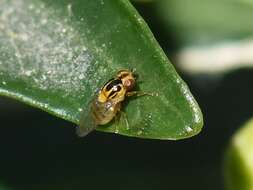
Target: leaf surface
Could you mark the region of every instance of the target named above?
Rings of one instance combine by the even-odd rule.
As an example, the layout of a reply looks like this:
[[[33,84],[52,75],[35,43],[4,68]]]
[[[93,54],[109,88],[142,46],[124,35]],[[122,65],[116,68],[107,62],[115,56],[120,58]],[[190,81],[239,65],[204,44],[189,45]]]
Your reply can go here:
[[[115,132],[124,135],[146,138],[163,139],[181,139],[196,135],[201,129],[203,124],[201,111],[186,85],[178,75],[157,43],[146,24],[129,2],[125,0],[77,0],[73,1],[63,0],[52,1],[48,0],[40,0],[36,1],[30,0],[1,0],[0,5],[0,94],[14,98],[67,120],[78,124],[82,110],[86,108],[97,90],[103,86],[106,81],[113,77],[118,70],[127,68],[134,68],[139,76],[138,90],[145,92],[154,92],[160,95],[156,97],[148,97],[130,98],[122,110],[127,114],[130,126],[128,130],[123,120],[118,123],[112,122],[108,125],[98,127],[100,131]]]

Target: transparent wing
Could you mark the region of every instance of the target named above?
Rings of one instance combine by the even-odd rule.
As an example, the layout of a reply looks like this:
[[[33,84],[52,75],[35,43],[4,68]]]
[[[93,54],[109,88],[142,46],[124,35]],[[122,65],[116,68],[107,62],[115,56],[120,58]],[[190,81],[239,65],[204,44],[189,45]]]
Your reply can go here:
[[[97,127],[97,125],[93,117],[91,109],[92,103],[91,101],[88,106],[82,111],[79,123],[79,125],[78,127],[77,125],[76,132],[79,137],[83,137],[90,133],[92,131]]]

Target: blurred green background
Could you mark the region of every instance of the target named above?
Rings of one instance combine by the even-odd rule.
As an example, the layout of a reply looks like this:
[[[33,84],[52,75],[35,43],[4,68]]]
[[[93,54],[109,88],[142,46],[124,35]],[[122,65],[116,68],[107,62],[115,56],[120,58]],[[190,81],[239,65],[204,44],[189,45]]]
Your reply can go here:
[[[223,175],[223,159],[226,148],[233,133],[247,120],[253,115],[252,104],[253,90],[252,86],[253,80],[253,70],[246,68],[238,60],[235,67],[230,67],[216,73],[208,73],[208,69],[196,74],[184,69],[184,63],[178,63],[180,52],[186,48],[216,47],[226,43],[237,45],[242,40],[247,43],[253,33],[253,23],[251,19],[253,15],[253,5],[252,1],[228,0],[213,1],[193,0],[167,0],[149,2],[132,2],[146,21],[160,44],[192,91],[202,110],[204,117],[205,125],[203,130],[199,135],[192,138],[180,141],[166,141],[137,139],[98,132],[94,132],[85,138],[78,138],[75,134],[75,126],[71,123],[62,120],[13,100],[0,97],[0,117],[1,121],[0,132],[0,190],[39,189],[117,189],[178,189],[221,190],[225,189]],[[214,65],[209,65],[211,69]]]

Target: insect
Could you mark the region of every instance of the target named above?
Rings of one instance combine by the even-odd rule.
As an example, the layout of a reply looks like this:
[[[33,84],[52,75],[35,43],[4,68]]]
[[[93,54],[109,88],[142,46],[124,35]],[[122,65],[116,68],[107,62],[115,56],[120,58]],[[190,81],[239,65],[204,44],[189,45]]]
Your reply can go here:
[[[121,70],[117,73],[116,77],[108,81],[100,90],[96,95],[94,99],[91,101],[89,106],[82,112],[79,124],[77,128],[77,135],[81,137],[85,136],[93,130],[99,125],[104,125],[108,123],[118,116],[117,115],[121,113],[121,109],[122,103],[126,97],[137,95],[137,96],[146,95],[153,95],[148,93],[143,93],[133,90],[135,86],[136,82],[136,77],[133,71],[127,70]],[[126,121],[128,126],[127,119]]]

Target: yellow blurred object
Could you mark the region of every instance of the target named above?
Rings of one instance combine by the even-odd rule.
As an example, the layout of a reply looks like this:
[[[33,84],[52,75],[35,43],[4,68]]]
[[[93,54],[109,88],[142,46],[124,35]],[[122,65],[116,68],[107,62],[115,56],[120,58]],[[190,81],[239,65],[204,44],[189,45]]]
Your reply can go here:
[[[253,190],[253,134],[253,119],[246,123],[246,124],[243,128],[238,131],[232,139],[231,143],[227,151],[225,158],[225,166],[224,170],[225,176],[225,182],[228,190]]]

